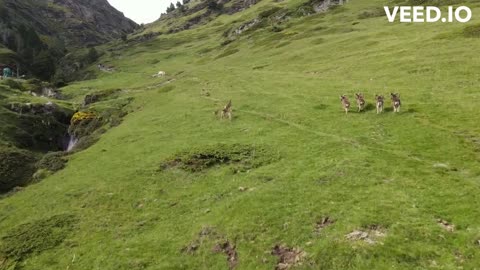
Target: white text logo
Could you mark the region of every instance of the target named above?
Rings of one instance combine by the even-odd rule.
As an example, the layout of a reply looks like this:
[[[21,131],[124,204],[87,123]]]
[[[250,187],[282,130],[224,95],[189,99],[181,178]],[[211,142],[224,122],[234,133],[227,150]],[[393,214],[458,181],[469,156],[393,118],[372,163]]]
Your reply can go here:
[[[438,7],[432,6],[396,6],[391,10],[387,5],[384,8],[387,18],[389,22],[394,22],[398,15],[400,22],[405,23],[425,23],[423,22],[431,23],[440,21],[445,22],[455,22],[465,23],[469,21],[472,17],[472,13],[471,9],[465,6],[461,6],[457,8],[450,6],[448,8],[446,16],[442,16],[442,11]]]

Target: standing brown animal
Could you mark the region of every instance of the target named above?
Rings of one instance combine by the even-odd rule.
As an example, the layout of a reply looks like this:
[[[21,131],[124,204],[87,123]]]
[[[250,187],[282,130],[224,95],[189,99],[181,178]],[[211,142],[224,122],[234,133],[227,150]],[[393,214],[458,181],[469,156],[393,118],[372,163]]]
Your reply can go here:
[[[401,103],[400,96],[398,93],[391,93],[391,98],[394,112],[400,112]]]
[[[232,118],[232,101],[230,100],[224,107],[221,112],[221,118],[228,118],[230,121]]]
[[[345,112],[347,115],[350,107],[350,103],[347,97],[345,96],[347,95],[341,95],[340,98],[342,106],[345,111]]]
[[[365,109],[365,105],[366,103],[364,97],[364,95],[360,93],[356,93],[355,95],[358,108],[358,112],[360,112],[364,110]]]
[[[381,113],[382,111],[383,113],[384,103],[384,97],[381,95],[375,95],[376,105],[377,114]]]

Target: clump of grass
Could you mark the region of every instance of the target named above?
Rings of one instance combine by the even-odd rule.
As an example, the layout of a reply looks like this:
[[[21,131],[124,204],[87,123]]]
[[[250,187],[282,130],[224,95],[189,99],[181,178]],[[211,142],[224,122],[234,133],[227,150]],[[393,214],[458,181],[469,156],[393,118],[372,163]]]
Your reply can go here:
[[[264,147],[258,146],[235,144],[231,145],[220,144],[218,145],[208,146],[178,153],[177,155],[165,161],[161,165],[161,169],[175,168],[176,167],[189,172],[198,172],[203,171],[217,165],[235,165],[234,171],[244,171],[262,166],[271,162],[277,158],[271,151]]]
[[[239,52],[239,50],[235,48],[231,49],[228,49],[226,50],[215,58],[216,59],[218,59],[229,56],[230,55],[232,55],[238,52]]]
[[[258,16],[258,17],[262,19],[267,18],[277,13],[282,10],[282,8],[277,6],[273,6],[275,7],[272,7],[262,11]]]
[[[358,19],[366,19],[370,18],[381,17],[385,15],[385,12],[383,8],[379,7],[377,8],[370,9],[362,12],[358,15]]]
[[[64,214],[60,215],[56,215],[49,218],[38,220],[15,227],[6,233],[0,240],[0,258],[3,258],[11,262],[19,262],[25,260],[29,255],[41,253],[43,251],[54,248],[62,243],[72,229],[76,219],[73,215]]]
[[[480,24],[476,24],[468,26],[463,29],[463,33],[464,37],[475,38],[480,38]]]

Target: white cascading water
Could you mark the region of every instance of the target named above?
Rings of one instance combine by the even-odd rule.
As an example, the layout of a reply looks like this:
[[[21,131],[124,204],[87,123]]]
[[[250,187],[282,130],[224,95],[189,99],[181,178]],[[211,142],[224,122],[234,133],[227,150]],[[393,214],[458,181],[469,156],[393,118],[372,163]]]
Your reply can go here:
[[[73,136],[69,136],[69,140],[68,145],[66,151],[69,152],[74,148],[78,141],[78,139]]]

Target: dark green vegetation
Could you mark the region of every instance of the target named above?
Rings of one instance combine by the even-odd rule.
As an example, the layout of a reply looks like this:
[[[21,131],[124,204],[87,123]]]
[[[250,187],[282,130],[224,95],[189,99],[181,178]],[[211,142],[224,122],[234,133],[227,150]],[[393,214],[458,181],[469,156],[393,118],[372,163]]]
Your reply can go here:
[[[10,148],[6,147],[0,147],[0,193],[7,191],[16,186],[22,184],[30,179],[34,171],[33,163],[35,162],[35,158],[30,154],[28,152]]]
[[[178,154],[173,158],[169,159],[162,164],[161,168],[165,169],[177,167],[190,172],[199,172],[217,165],[235,165],[234,171],[246,171],[260,166],[270,162],[275,159],[275,154],[270,152],[263,147],[259,147],[235,144],[233,145],[214,145],[206,147],[203,149],[192,149]]]
[[[19,66],[21,74],[33,75],[44,80],[54,79],[56,83],[60,84],[73,79],[83,79],[80,75],[75,73],[91,63],[95,62],[97,57],[93,53],[93,47],[89,50],[78,50],[81,48],[95,46],[121,37],[132,32],[137,26],[134,22],[126,18],[119,12],[109,5],[106,0],[73,1],[63,0],[48,1],[44,0],[0,0],[0,30],[2,34],[0,38],[0,63]],[[10,53],[1,53],[5,49],[10,49]]]
[[[75,217],[71,215],[64,214],[62,215],[57,215],[47,218],[33,221],[29,223],[22,224],[5,233],[1,239],[0,250],[0,269],[19,269],[22,261],[32,254],[38,254],[46,250],[54,248],[62,243],[74,227]]]
[[[412,24],[390,23],[376,12],[385,2],[378,0],[351,0],[348,4],[317,13],[301,12],[319,8],[302,0],[278,1],[262,0],[249,8],[231,15],[221,13],[189,29],[167,33],[186,22],[188,17],[164,18],[137,35],[129,36],[127,42],[105,45],[106,53],[98,61],[115,65],[115,72],[98,72],[97,79],[74,83],[62,89],[65,106],[95,113],[102,121],[102,126],[94,129],[95,143],[83,151],[70,153],[65,168],[54,173],[39,172],[39,182],[0,200],[0,237],[7,237],[21,225],[68,212],[78,218],[62,245],[24,255],[16,264],[22,269],[241,269],[274,269],[285,264],[295,269],[476,269],[480,264],[480,186],[480,133],[478,109],[478,50],[480,39],[471,34],[479,23],[480,2],[461,2],[472,7],[474,19],[468,24]],[[372,103],[375,94],[387,94],[398,91],[402,99],[402,113],[393,114],[387,99],[385,113],[377,116]],[[352,101],[354,92],[363,92],[369,104],[366,112],[343,114],[338,96],[346,93]],[[8,104],[26,97],[9,86],[0,92],[1,102]],[[233,105],[233,121],[221,120],[215,115],[231,98]],[[90,104],[83,108],[86,95],[95,96]],[[283,11],[297,15],[277,20]],[[151,76],[165,70],[166,77]],[[172,168],[160,169],[174,160]],[[2,106],[4,113],[15,114]]]

